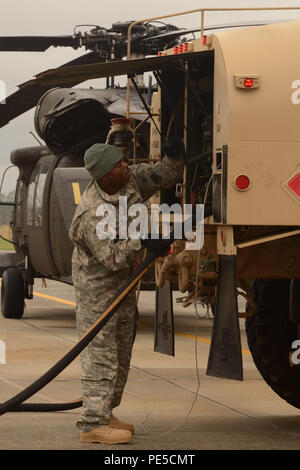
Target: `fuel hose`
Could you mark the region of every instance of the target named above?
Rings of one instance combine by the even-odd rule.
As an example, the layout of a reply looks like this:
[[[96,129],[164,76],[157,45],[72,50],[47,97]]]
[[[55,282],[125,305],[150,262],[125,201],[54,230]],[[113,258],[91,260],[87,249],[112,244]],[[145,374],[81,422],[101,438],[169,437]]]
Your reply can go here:
[[[44,412],[65,410],[77,408],[82,406],[82,400],[77,400],[66,403],[22,403],[38,392],[50,382],[70,364],[90,342],[112,316],[127,295],[147,272],[152,265],[156,255],[149,251],[146,258],[135,270],[127,281],[116,293],[105,310],[92,326],[85,332],[74,346],[55,364],[44,374],[26,388],[5,402],[0,405],[0,416],[8,412],[25,411],[33,411]],[[207,205],[204,209],[203,219],[211,214],[211,206]],[[171,233],[169,239],[171,244],[174,240],[174,234]]]

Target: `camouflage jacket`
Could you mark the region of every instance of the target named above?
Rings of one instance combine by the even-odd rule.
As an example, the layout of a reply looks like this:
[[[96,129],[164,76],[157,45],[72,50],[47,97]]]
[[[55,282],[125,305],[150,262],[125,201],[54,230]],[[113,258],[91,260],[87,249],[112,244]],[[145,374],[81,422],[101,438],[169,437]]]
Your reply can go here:
[[[95,286],[97,286],[97,297],[101,298],[107,291],[115,288],[117,290],[129,274],[141,249],[141,243],[139,239],[108,239],[100,239],[96,231],[97,226],[101,218],[97,213],[97,209],[104,204],[112,204],[116,211],[116,231],[118,235],[119,196],[126,196],[128,209],[132,204],[145,202],[158,191],[176,184],[182,176],[183,170],[183,162],[182,158],[172,159],[165,157],[162,162],[152,165],[143,163],[138,165],[130,166],[131,173],[129,181],[117,194],[111,196],[104,192],[95,181],[91,181],[84,192],[75,212],[69,232],[69,236],[74,245],[72,260],[72,268],[73,284],[76,290],[81,291],[84,296],[89,296],[93,290],[93,297],[96,302],[95,293]]]

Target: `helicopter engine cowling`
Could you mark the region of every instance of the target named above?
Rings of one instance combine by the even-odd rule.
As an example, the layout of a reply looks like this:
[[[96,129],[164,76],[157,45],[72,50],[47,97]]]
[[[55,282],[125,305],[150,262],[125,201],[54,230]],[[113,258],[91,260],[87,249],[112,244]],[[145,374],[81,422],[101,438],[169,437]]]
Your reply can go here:
[[[42,138],[53,153],[58,156],[74,152],[82,155],[89,146],[96,142],[105,142],[110,128],[112,118],[126,116],[126,88],[108,89],[103,90],[85,89],[55,88],[45,93],[40,99],[36,108],[34,120],[37,133]],[[139,111],[144,111],[136,98],[136,103],[133,103],[134,108]]]

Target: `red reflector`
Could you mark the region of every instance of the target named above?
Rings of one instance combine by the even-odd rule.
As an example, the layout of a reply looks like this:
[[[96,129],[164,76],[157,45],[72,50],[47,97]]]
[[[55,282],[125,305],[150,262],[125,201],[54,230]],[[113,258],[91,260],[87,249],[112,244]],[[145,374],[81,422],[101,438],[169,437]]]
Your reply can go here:
[[[160,50],[158,53],[158,56],[162,56],[162,52]]]
[[[114,118],[110,120],[113,125],[120,124],[125,124],[129,125],[131,124],[131,120],[127,118]]]
[[[186,52],[188,51],[188,45],[189,47],[188,43],[184,43],[183,47],[183,51]]]
[[[254,84],[254,83],[253,79],[249,78],[246,78],[244,81],[244,87],[248,88],[252,88]]]
[[[175,46],[173,52],[175,53],[173,54],[178,54],[178,46]]]
[[[288,183],[289,188],[299,197],[300,197],[300,174],[298,174],[294,176]]]
[[[181,53],[183,52],[183,44],[179,45],[179,49],[178,47],[179,53]]]
[[[243,191],[249,188],[250,182],[248,176],[244,175],[239,175],[235,180],[235,184],[237,189],[241,191]]]
[[[205,45],[206,45],[207,40],[207,36],[202,36],[202,44]]]

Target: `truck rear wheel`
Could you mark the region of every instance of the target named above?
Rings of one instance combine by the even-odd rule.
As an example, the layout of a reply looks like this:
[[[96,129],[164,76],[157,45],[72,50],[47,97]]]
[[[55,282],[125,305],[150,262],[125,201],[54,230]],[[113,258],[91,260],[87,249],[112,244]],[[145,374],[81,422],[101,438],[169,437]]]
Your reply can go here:
[[[246,319],[246,331],[249,348],[256,366],[266,383],[282,398],[295,407],[300,408],[300,367],[290,365],[290,355],[292,342],[297,338],[297,326],[290,321],[289,314],[289,294],[290,280],[255,280],[253,287],[253,296],[256,303],[257,309],[254,315]]]
[[[18,319],[22,318],[24,311],[24,284],[22,274],[18,268],[13,267],[5,270],[3,274],[1,288],[1,312],[5,318],[11,318]]]

